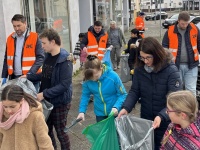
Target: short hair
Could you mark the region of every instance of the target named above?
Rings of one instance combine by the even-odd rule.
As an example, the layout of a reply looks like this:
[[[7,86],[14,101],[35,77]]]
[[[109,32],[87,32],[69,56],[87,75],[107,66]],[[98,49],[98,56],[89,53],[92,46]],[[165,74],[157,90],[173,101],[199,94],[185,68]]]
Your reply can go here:
[[[59,35],[57,31],[52,28],[48,29],[45,29],[39,36],[39,38],[46,38],[50,41],[55,40],[55,43],[60,46],[61,44],[61,40]]]
[[[95,21],[94,24],[94,26],[103,26],[101,21]]]
[[[116,22],[115,21],[111,21],[110,24],[116,24]]]
[[[27,22],[26,21],[26,17],[20,14],[15,14],[11,20],[11,22],[16,21],[21,21],[23,23]]]
[[[180,13],[179,12],[178,20],[181,21],[179,20],[188,21],[190,20],[190,16],[188,12],[184,11]]]
[[[147,37],[143,39],[142,39],[140,44],[139,45],[139,52],[141,51],[147,54],[151,54],[153,57],[153,61],[154,71],[156,72],[160,70],[165,64],[171,62],[172,56],[170,53],[165,50],[162,46],[155,38],[151,37]],[[143,66],[144,66],[144,62],[138,59],[137,60],[136,67]]]
[[[138,30],[135,28],[131,30],[131,33],[136,34],[137,34],[138,38],[139,36],[139,30]]]
[[[83,38],[85,35],[85,33],[79,33],[79,38]]]

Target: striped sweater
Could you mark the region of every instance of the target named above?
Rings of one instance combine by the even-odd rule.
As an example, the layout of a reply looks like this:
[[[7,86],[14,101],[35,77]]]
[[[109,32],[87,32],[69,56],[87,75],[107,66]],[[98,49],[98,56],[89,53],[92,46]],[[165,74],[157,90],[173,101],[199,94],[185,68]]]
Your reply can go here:
[[[167,131],[165,133],[164,137],[170,134],[169,138],[165,145],[161,146],[161,150],[200,150],[200,112],[196,121],[190,124],[191,125],[184,129],[182,129],[179,125],[173,124],[174,123],[169,124]]]

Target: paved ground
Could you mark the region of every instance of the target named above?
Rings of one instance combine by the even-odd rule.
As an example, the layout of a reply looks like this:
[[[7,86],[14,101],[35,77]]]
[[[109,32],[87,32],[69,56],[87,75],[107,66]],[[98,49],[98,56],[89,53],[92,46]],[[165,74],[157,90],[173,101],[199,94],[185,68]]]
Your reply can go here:
[[[90,103],[88,107],[88,110],[85,117],[86,117],[85,123],[84,121],[82,124],[83,125],[78,124],[69,130],[69,134],[71,143],[71,150],[88,150],[90,149],[90,145],[88,141],[85,136],[81,134],[83,129],[88,125],[91,124],[95,123],[95,117],[93,111],[93,103]],[[69,111],[68,118],[68,127],[75,118],[76,120],[76,118],[78,114],[79,100],[81,93],[81,88],[82,88],[80,83],[82,80],[82,73],[81,70],[78,74],[73,77],[73,97],[71,110]],[[159,20],[157,21],[147,21],[146,23],[146,27],[149,29],[145,32],[145,36],[151,36],[155,37],[159,40],[161,39],[160,36],[160,22]],[[137,115],[135,116],[139,116],[139,114],[140,104],[137,104],[136,107],[131,113]],[[129,90],[131,85],[131,81],[124,83],[125,89],[126,87],[127,93]],[[125,33],[126,40],[127,42],[130,37],[130,32],[126,32],[128,33]],[[166,30],[161,28],[161,38]],[[117,71],[120,76],[120,70],[117,70]]]

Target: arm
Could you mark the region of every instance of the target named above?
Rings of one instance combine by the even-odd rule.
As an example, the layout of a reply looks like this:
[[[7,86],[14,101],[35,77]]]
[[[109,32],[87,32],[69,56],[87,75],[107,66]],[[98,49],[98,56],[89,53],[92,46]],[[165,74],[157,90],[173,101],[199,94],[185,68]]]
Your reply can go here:
[[[111,42],[109,36],[106,44],[106,48],[110,47],[111,46]]]
[[[123,33],[122,32],[121,28],[120,31],[121,37],[124,43],[125,45],[126,43],[125,38]]]
[[[36,41],[36,46],[35,53],[36,59],[33,65],[29,71],[28,74],[30,73],[31,74],[36,74],[38,70],[43,64],[45,55],[44,56],[44,52],[42,48],[42,44],[40,39],[38,37],[37,43]]]
[[[131,39],[128,41],[128,45],[127,49],[123,50],[126,52],[124,53],[130,53],[130,49]]]
[[[138,68],[137,70],[136,68],[134,73],[132,85],[127,97],[126,98],[126,99],[123,105],[123,108],[127,110],[127,112],[129,112],[130,113],[134,107],[138,100],[140,96],[140,92],[139,85],[138,80],[139,82],[138,77],[138,73],[139,75]]]
[[[7,59],[7,49],[6,49],[4,57],[3,67],[2,72],[2,76],[0,77],[4,78],[7,78],[8,76],[8,72]]]
[[[80,47],[82,49],[88,45],[88,33],[86,33],[81,42]]]
[[[197,40],[197,47],[200,54],[200,31],[197,27],[198,31]]]
[[[166,31],[163,38],[162,42],[162,46],[165,48],[169,48],[169,44],[168,31]]]
[[[72,80],[73,66],[71,61],[66,61],[62,63],[60,67],[60,74],[59,72],[60,76],[60,83],[48,89],[45,89],[43,92],[44,97],[51,98],[53,98],[62,94],[66,91],[71,91]]]
[[[36,116],[33,123],[34,128],[33,130],[35,137],[36,143],[37,141],[37,145],[39,149],[40,150],[52,150],[54,149],[52,143],[52,142],[48,134],[48,128],[44,119],[44,117],[42,113],[41,111],[41,113],[37,112],[35,112]]]
[[[73,54],[73,55],[75,59],[79,59],[80,57],[81,50],[80,47],[80,41],[78,41],[75,46],[75,48]]]

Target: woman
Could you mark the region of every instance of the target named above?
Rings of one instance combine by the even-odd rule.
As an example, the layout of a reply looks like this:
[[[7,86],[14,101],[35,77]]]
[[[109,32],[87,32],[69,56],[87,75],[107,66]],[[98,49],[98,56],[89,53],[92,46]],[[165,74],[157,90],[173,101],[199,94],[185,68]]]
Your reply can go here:
[[[160,146],[160,142],[169,123],[167,114],[165,113],[166,101],[166,96],[169,92],[174,91],[180,90],[182,88],[182,84],[180,78],[179,72],[172,60],[171,54],[163,48],[157,40],[151,37],[147,37],[142,40],[139,46],[139,52],[140,56],[136,63],[136,68],[134,72],[133,81],[131,88],[127,97],[123,105],[123,109],[119,113],[118,117],[127,114],[132,110],[139,99],[141,99],[141,118],[142,118],[154,121],[152,126],[157,129],[155,129],[155,149],[158,150]]]
[[[79,114],[77,118],[81,118],[85,121],[85,115],[91,93],[92,94],[94,95],[94,110],[96,117],[96,121],[98,122],[102,120],[107,118],[111,111],[112,111],[117,115],[121,108],[122,104],[124,101],[127,95],[126,91],[119,77],[116,72],[113,71],[106,62],[102,64],[100,60],[95,56],[89,55],[86,62],[84,66],[84,76],[85,82],[83,83],[83,87],[82,91],[81,100],[79,108]]]
[[[16,85],[8,85],[3,89],[1,97],[0,108],[0,150],[20,150],[24,149],[39,150],[53,150],[52,142],[48,134],[48,129],[44,119],[44,116],[42,112],[42,107],[40,103],[36,101],[36,99],[29,95],[24,92],[22,88]]]
[[[168,128],[165,133],[162,143],[162,145],[161,149],[164,150],[180,149],[195,150],[200,149],[200,113],[198,113],[198,103],[196,99],[193,94],[189,91],[177,91],[179,92],[174,92],[170,94],[167,98],[167,108],[166,112],[168,113],[170,120],[171,118],[171,122],[168,127]]]

